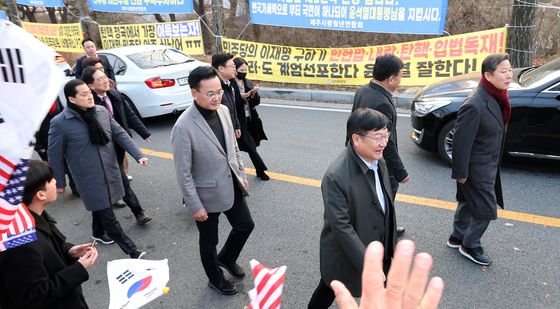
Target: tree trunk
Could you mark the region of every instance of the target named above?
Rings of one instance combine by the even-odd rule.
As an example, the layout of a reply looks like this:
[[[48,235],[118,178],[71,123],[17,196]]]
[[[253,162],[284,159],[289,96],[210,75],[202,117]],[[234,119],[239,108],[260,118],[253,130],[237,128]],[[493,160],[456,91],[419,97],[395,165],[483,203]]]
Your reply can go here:
[[[171,22],[175,22],[176,20],[176,16],[173,12],[172,14],[169,14],[170,20]]]
[[[31,7],[23,5],[18,5],[18,9],[22,12],[24,17],[30,22],[37,22],[35,15],[36,7],[29,8]]]
[[[213,39],[211,34],[209,30],[206,26],[208,23],[208,18],[204,15],[205,11],[204,0],[198,0],[194,2],[194,9],[198,16],[202,16],[200,21],[201,27],[201,31],[203,39],[204,49],[205,54],[213,54]]]
[[[16,0],[7,0],[6,3],[9,20],[13,22],[15,24],[19,26],[21,26],[21,18],[19,17],[18,10],[18,6],[15,1]]]
[[[68,9],[65,7],[59,8],[60,10],[61,20],[61,24],[65,24],[68,23]]]
[[[526,67],[532,65],[533,55],[534,51],[533,44],[535,21],[536,9],[535,7],[537,0],[514,0],[512,15],[512,24],[508,30],[507,44],[507,48],[511,56],[511,63],[513,67]]]
[[[213,29],[214,33],[216,36],[216,48],[217,52],[221,51],[221,49],[218,43],[218,38],[224,35],[224,27],[223,4],[223,0],[212,0],[212,15]]]
[[[229,12],[228,21],[232,23],[236,21],[237,9],[238,4],[238,0],[230,0],[230,8]]]
[[[57,24],[56,11],[57,8],[51,7],[46,7],[51,24]]]
[[[164,18],[160,15],[162,14],[155,13],[154,16],[156,19],[156,21],[161,22],[166,22]]]

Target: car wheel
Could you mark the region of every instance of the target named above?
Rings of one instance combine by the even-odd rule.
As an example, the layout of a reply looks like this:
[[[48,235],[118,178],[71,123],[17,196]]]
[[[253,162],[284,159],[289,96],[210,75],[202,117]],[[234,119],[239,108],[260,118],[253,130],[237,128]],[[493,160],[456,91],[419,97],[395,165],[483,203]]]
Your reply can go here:
[[[438,152],[441,157],[444,161],[450,165],[452,164],[452,157],[453,137],[454,133],[455,119],[452,119],[443,126],[440,131],[438,137],[437,142],[437,146]]]
[[[132,101],[127,96],[123,94],[123,97],[125,101],[131,108],[139,119],[141,120],[143,119],[139,112]]]

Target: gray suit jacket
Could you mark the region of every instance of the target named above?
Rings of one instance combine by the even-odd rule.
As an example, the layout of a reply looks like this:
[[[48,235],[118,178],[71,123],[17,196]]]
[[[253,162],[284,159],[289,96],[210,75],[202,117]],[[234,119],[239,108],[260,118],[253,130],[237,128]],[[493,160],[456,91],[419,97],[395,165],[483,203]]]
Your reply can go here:
[[[503,206],[503,202],[499,169],[505,137],[506,129],[498,102],[482,86],[478,86],[460,107],[457,117],[453,139],[453,157],[452,178],[457,179],[467,178],[466,184],[458,184],[457,200],[466,202],[472,210],[474,218],[492,220],[497,218],[497,205]]]
[[[324,224],[320,239],[320,266],[322,279],[328,284],[335,279],[343,282],[355,297],[359,297],[361,293],[361,277],[366,246],[373,241],[380,241],[385,247],[384,271],[388,271],[396,240],[395,213],[391,195],[391,188],[386,164],[382,159],[378,163],[378,171],[382,180],[385,199],[386,211],[384,215],[379,203],[378,196],[375,190],[375,175],[355,153],[350,144],[329,167],[323,178],[321,186],[324,206]]]
[[[194,104],[193,104],[179,117],[172,130],[171,141],[175,167],[178,183],[182,191],[183,197],[189,213],[192,214],[204,208],[208,213],[222,212],[230,209],[234,202],[234,190],[232,177],[235,177],[236,183],[246,196],[247,192],[242,183],[246,176],[232,125],[229,110],[222,104],[217,112],[223,128],[226,141],[226,152],[222,147],[212,130]]]

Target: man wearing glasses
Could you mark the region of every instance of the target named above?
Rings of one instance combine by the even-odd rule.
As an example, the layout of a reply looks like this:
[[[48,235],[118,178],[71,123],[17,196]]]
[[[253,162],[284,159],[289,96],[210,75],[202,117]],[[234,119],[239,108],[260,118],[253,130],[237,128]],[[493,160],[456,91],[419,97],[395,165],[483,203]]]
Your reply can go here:
[[[241,130],[240,123],[237,117],[235,99],[236,93],[239,93],[239,89],[236,83],[231,81],[236,77],[237,71],[233,60],[234,56],[230,53],[224,53],[220,52],[212,56],[212,65],[216,71],[221,83],[221,85],[223,92],[221,103],[229,109],[230,117],[233,125],[236,139],[241,137]]]
[[[190,73],[188,80],[194,102],[178,119],[172,130],[171,141],[177,178],[187,210],[195,221],[199,232],[199,249],[204,270],[209,279],[208,285],[222,295],[232,295],[237,293],[237,288],[225,277],[221,267],[234,277],[243,278],[245,274],[243,268],[237,264],[238,257],[254,227],[254,223],[244,197],[249,186],[241,159],[241,155],[236,142],[234,128],[227,108],[221,105],[222,98],[225,95],[216,72],[212,67],[203,66],[195,69]],[[217,254],[219,216],[223,212],[226,216],[232,229],[222,249]]]
[[[323,177],[321,186],[324,208],[324,223],[320,238],[320,265],[321,279],[308,304],[309,309],[329,308],[336,296],[330,286],[333,279],[342,282],[350,291],[354,297],[361,297],[361,275],[363,270],[365,251],[368,244],[374,241],[380,241],[384,246],[383,270],[386,275],[389,268],[396,241],[395,215],[387,166],[383,158],[383,153],[390,136],[387,126],[388,119],[380,112],[367,108],[359,108],[352,112],[347,122],[347,137],[349,142],[346,148],[329,167]]]
[[[382,56],[377,57],[373,69],[373,79],[367,84],[361,87],[356,93],[352,110],[365,107],[379,111],[388,118],[388,123],[387,127],[391,135],[383,156],[386,161],[389,173],[389,177],[392,191],[391,196],[393,203],[400,183],[404,184],[410,180],[410,176],[405,168],[398,152],[396,127],[397,121],[396,103],[394,102],[392,94],[400,84],[403,72],[403,62],[396,56],[392,54],[387,54]],[[402,236],[405,231],[405,227],[397,227],[397,236]]]

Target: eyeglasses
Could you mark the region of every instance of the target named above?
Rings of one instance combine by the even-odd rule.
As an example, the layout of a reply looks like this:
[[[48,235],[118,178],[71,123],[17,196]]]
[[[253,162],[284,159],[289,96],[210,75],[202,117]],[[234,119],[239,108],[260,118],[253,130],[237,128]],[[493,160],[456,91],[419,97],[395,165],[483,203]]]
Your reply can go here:
[[[224,91],[222,90],[220,90],[216,92],[210,92],[203,94],[207,97],[211,99],[213,99],[218,96],[221,97],[224,93]],[[200,93],[200,91],[196,90],[196,91]]]
[[[357,134],[363,137],[368,138],[372,140],[377,143],[386,142],[388,141],[390,136],[390,132],[387,132],[387,134],[377,134],[373,136],[364,135],[362,134]]]

